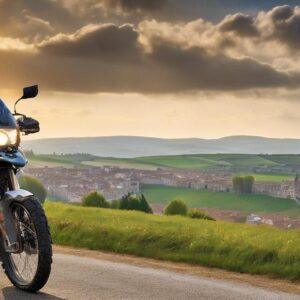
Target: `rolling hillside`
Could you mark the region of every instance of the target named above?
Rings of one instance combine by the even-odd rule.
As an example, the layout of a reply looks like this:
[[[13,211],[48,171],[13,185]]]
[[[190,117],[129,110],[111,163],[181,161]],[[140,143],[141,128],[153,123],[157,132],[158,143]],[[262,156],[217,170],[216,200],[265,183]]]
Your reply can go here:
[[[228,170],[236,173],[253,174],[257,181],[273,181],[292,180],[294,177],[294,173],[287,174],[282,172],[282,168],[294,170],[296,168],[300,169],[300,155],[260,155],[238,154],[207,154],[189,155],[167,156],[137,157],[139,158],[122,158],[100,157],[87,154],[49,155],[36,155],[28,154],[29,166],[36,167],[40,167],[47,166],[51,167],[58,166],[70,167],[77,166],[85,167],[90,166],[117,166],[121,168],[129,168],[149,170],[154,170],[158,168],[171,168],[180,169],[203,170]],[[267,168],[265,172],[256,173],[253,171],[257,168]]]
[[[130,158],[144,156],[172,155],[189,154],[204,154],[227,153],[256,154],[295,154],[300,153],[300,139],[275,139],[251,136],[238,136],[226,137],[218,139],[200,139],[196,138],[186,139],[164,139],[143,137],[125,136],[114,136],[110,137],[71,138],[60,138],[33,140],[28,140],[23,142],[24,149],[33,151],[38,154],[61,153],[67,154],[78,153],[87,153],[104,157],[115,157]]]

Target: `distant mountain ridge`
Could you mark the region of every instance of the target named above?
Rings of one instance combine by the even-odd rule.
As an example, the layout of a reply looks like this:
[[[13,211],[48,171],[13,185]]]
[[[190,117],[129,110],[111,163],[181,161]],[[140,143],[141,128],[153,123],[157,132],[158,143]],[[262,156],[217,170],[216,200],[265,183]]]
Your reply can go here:
[[[226,153],[253,154],[300,154],[300,139],[291,139],[269,138],[254,136],[230,136],[217,139],[186,138],[182,139],[168,139],[147,137],[127,136],[109,136],[107,137],[53,138],[25,141],[23,141],[23,146],[25,150],[32,150],[38,154],[65,153],[63,154],[82,153],[87,153],[104,157],[118,157],[129,158],[143,156],[176,155],[187,154],[203,154]]]

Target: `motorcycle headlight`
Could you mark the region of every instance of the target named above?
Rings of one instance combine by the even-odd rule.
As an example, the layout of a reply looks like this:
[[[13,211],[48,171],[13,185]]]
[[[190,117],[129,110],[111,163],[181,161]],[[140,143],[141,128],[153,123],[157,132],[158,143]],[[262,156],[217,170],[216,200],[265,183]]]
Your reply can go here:
[[[4,128],[0,129],[0,147],[8,146],[17,146],[19,142],[19,133],[18,129],[2,129]]]

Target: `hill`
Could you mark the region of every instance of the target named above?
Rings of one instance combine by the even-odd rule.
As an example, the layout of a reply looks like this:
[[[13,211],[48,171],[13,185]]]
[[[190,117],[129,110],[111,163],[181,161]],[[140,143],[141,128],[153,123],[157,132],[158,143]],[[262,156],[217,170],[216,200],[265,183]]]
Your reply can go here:
[[[132,169],[155,170],[158,168],[169,168],[198,170],[229,171],[240,174],[251,174],[255,177],[257,181],[272,181],[293,180],[296,173],[300,173],[300,155],[265,155],[243,154],[206,154],[188,155],[166,156],[154,156],[131,158],[123,158],[101,157],[85,154],[65,154],[61,155],[47,154],[33,154],[29,151],[26,156],[29,160],[29,166],[34,167],[41,167],[46,166],[50,167],[61,166],[68,167],[79,166],[83,167],[92,166],[98,167],[105,166],[116,166],[122,168]]]
[[[217,139],[201,139],[197,138],[185,139],[165,139],[145,137],[123,136],[113,136],[109,137],[70,138],[57,138],[33,140],[28,140],[23,142],[23,146],[25,150],[32,150],[36,153],[40,154],[59,153],[69,154],[76,153],[88,153],[94,155],[106,157],[117,157],[130,158],[144,156],[175,155],[186,154],[198,154],[229,153],[252,154],[295,154],[300,153],[300,139],[278,139],[250,136],[234,136]]]

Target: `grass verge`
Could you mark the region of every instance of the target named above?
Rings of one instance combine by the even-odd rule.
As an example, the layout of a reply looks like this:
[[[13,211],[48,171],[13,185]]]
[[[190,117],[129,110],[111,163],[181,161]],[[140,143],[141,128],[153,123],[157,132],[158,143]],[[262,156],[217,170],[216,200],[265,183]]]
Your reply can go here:
[[[268,276],[285,278],[293,280],[300,279],[300,236],[299,231],[285,231],[265,226],[254,226],[223,222],[215,222],[200,220],[195,220],[184,217],[172,217],[149,215],[137,212],[130,212],[106,209],[86,208],[57,203],[49,203],[44,204],[50,224],[54,244],[109,251],[178,262],[184,262],[245,273],[269,275]]]

